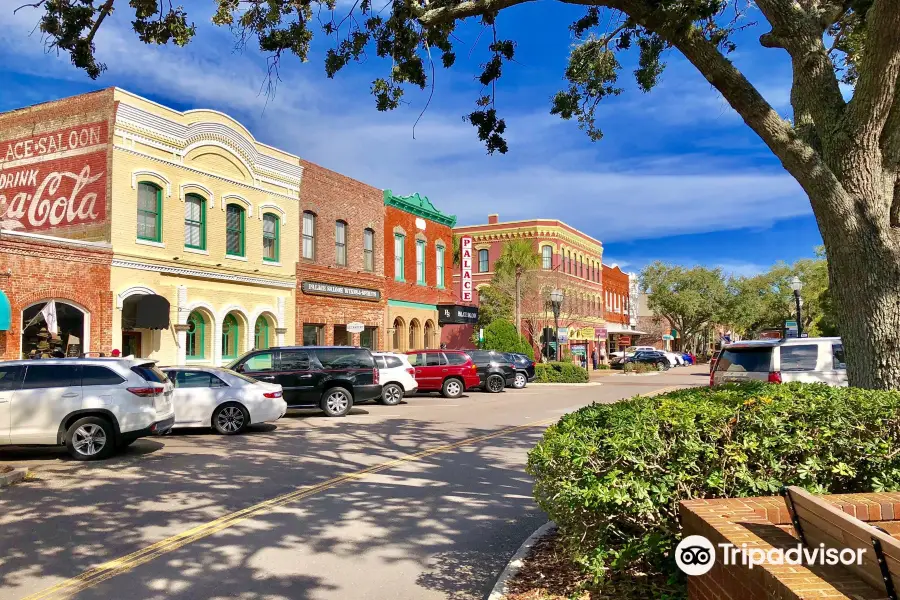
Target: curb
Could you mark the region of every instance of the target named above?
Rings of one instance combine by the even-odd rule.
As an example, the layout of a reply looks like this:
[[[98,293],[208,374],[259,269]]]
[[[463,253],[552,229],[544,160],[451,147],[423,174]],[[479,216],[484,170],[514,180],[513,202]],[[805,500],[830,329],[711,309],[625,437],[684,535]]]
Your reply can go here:
[[[26,468],[20,468],[0,475],[0,488],[9,486],[16,483],[23,481],[30,470]]]
[[[535,386],[548,387],[552,386],[557,387],[583,387],[600,386],[605,384],[598,382],[572,383],[536,382],[532,382],[527,385],[531,386],[533,385]]]
[[[514,554],[501,573],[486,600],[502,600],[505,596],[507,592],[507,584],[509,580],[517,574],[523,565],[523,560],[530,550],[533,545],[551,529],[556,526],[554,522],[550,521],[543,525],[530,535]],[[570,385],[580,385],[578,384],[567,384]]]

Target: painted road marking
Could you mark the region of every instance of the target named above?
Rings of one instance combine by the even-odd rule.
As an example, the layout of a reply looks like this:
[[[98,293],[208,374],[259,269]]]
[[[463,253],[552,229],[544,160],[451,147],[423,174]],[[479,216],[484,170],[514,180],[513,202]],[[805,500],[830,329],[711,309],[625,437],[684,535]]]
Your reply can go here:
[[[272,509],[298,501],[346,482],[361,479],[368,475],[379,473],[405,463],[498,437],[536,427],[548,425],[558,420],[559,415],[550,418],[505,428],[485,435],[469,438],[410,454],[363,469],[335,477],[318,484],[300,487],[295,490],[226,515],[154,543],[126,556],[106,562],[91,568],[79,575],[26,597],[21,600],[42,600],[68,598],[82,591],[198,540],[202,539]],[[678,389],[682,386],[670,386],[640,395],[647,396]]]

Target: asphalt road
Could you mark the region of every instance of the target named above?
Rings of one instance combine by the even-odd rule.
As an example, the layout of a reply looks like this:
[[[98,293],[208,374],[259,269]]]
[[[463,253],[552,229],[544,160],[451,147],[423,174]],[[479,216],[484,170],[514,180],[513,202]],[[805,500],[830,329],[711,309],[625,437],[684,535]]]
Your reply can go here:
[[[244,436],[225,438],[199,429],[136,442],[125,454],[101,463],[76,463],[56,449],[0,449],[0,464],[30,465],[35,470],[33,479],[0,491],[0,600],[65,598],[130,599],[395,599],[483,599],[514,550],[546,519],[531,497],[531,483],[524,471],[527,452],[539,439],[545,426],[563,414],[593,401],[608,402],[669,387],[707,383],[700,367],[646,377],[607,376],[599,386],[573,387],[532,386],[495,395],[473,393],[453,401],[429,395],[410,398],[399,406],[361,405],[344,419],[329,419],[310,411],[292,411],[276,424],[258,426]]]

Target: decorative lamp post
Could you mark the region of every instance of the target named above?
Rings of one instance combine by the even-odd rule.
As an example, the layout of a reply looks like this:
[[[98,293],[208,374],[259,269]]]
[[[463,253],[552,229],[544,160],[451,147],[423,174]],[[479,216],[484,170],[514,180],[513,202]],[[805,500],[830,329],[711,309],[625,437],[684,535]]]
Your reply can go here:
[[[802,287],[802,283],[799,277],[795,275],[791,281],[791,288],[792,288],[795,301],[798,337],[802,337],[801,307],[800,291]]]
[[[559,329],[558,320],[564,296],[562,291],[558,289],[554,289],[550,295],[550,300],[554,317],[554,325],[556,340],[556,360],[559,360],[560,354]]]

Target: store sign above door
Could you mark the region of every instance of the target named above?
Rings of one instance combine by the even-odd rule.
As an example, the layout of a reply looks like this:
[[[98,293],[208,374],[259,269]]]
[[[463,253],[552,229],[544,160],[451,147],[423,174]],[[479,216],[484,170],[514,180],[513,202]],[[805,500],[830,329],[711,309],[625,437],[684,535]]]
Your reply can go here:
[[[311,281],[303,281],[301,285],[301,289],[305,294],[337,297],[370,301],[379,301],[382,293],[378,290]]]
[[[454,305],[437,305],[439,316],[438,321],[439,325],[454,324],[473,324],[478,322],[478,307]]]

